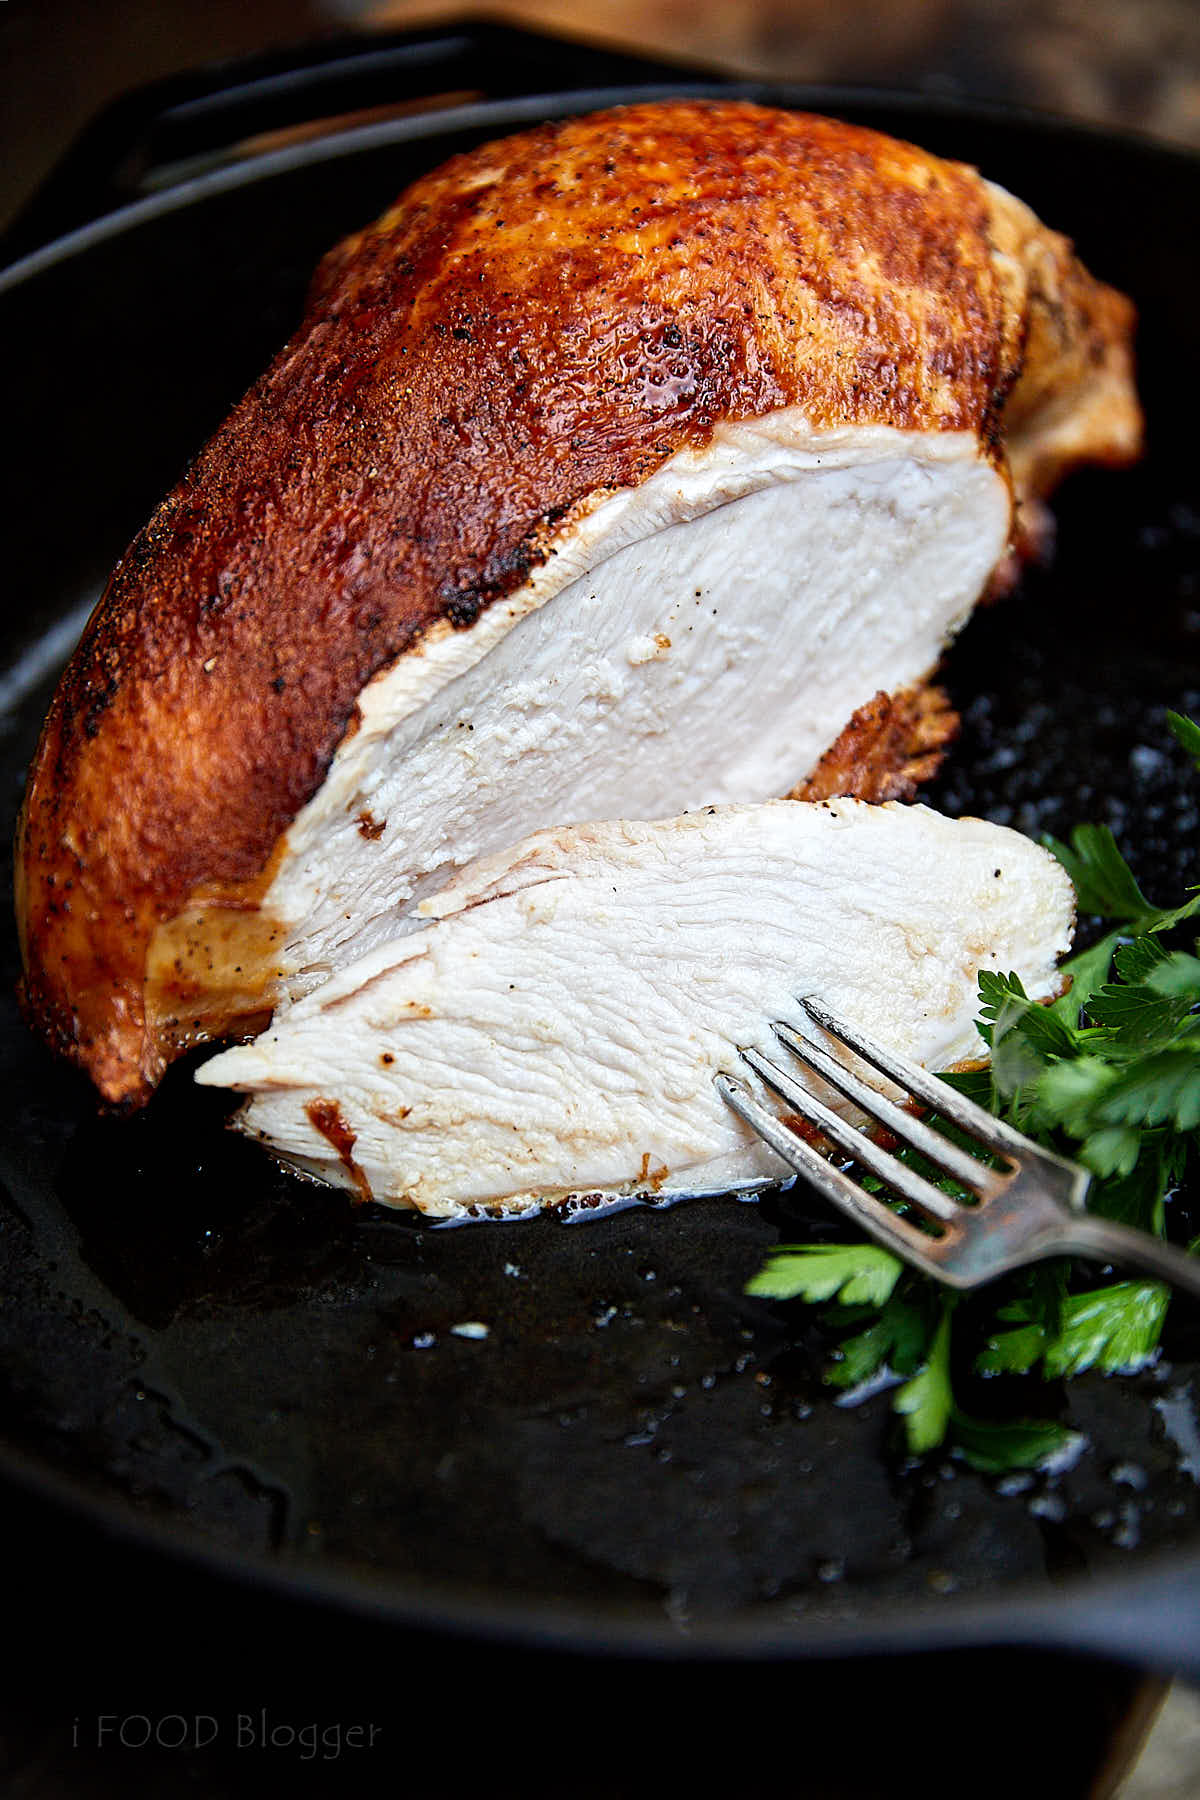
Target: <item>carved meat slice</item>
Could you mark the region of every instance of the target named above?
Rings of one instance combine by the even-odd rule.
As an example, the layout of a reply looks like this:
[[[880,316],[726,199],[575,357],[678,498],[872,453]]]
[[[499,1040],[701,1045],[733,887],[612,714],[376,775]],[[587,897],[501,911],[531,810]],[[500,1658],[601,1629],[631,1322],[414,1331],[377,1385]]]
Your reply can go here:
[[[31,775],[17,861],[27,1015],[115,1101],[141,1101],[181,1048],[259,1022],[273,1006],[392,938],[398,917],[469,861],[547,825],[766,799],[813,778],[824,793],[855,743],[890,744],[875,698],[918,687],[1011,550],[1014,495],[1031,501],[1078,460],[1128,460],[1139,448],[1127,302],[1086,275],[1062,240],[972,170],[839,123],[728,102],[663,102],[570,121],[472,151],[416,183],[391,212],[327,258],[298,331],[126,553],[59,691]],[[908,781],[928,766],[927,744],[903,759]]]
[[[474,863],[420,908],[425,924],[371,951],[290,1009],[252,1045],[223,1052],[201,1068],[197,1079],[250,1094],[238,1123],[288,1163],[370,1198],[447,1217],[476,1208],[512,1211],[567,1197],[714,1192],[777,1180],[782,1168],[725,1106],[711,1085],[716,1070],[738,1067],[738,1045],[770,1046],[769,1020],[801,1022],[796,996],[814,996],[879,1040],[935,1069],[981,1054],[974,1023],[979,969],[1016,970],[1033,998],[1053,994],[1073,923],[1073,890],[1058,863],[1016,832],[976,820],[950,821],[925,808],[844,800],[709,809],[665,822],[585,824],[536,834],[506,854]]]

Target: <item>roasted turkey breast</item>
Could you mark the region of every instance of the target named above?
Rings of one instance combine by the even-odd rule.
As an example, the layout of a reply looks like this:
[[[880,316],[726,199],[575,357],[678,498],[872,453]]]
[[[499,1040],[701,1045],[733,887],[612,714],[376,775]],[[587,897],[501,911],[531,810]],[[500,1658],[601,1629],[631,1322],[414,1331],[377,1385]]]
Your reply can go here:
[[[141,1101],[182,1047],[248,1024],[393,937],[398,917],[463,867],[546,825],[765,799],[803,782],[859,708],[922,683],[1013,543],[1013,498],[1033,501],[1072,463],[1133,457],[1141,426],[1130,374],[1131,311],[1019,203],[969,169],[846,124],[734,102],[664,102],[553,124],[453,159],[325,260],[298,330],[122,558],[59,689],[31,773],[20,835],[17,881],[27,1015],[115,1101]]]
[[[713,808],[659,823],[614,822],[547,830],[465,869],[419,909],[419,925],[360,958],[283,1014],[253,1045],[227,1050],[200,1068],[198,1079],[249,1093],[239,1124],[291,1164],[366,1197],[447,1217],[477,1208],[516,1211],[572,1196],[675,1195],[761,1185],[785,1172],[713,1090],[715,1072],[738,1067],[739,1045],[769,1049],[772,1018],[807,1027],[796,997],[817,998],[879,1040],[936,1069],[982,1053],[974,1023],[979,969],[1015,970],[1035,999],[1058,990],[1057,959],[1069,946],[1075,902],[1067,875],[1047,853],[1013,831],[974,819],[950,821],[924,807],[842,800]]]

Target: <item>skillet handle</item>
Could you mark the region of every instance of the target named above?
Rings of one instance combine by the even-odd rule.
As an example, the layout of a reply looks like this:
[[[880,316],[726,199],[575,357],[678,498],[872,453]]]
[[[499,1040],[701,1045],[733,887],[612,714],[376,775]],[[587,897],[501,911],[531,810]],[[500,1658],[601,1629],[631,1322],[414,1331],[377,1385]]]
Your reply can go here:
[[[1160,1565],[1110,1583],[1099,1577],[1093,1590],[1073,1595],[1051,1614],[1040,1614],[1035,1640],[1037,1647],[1089,1654],[1124,1661],[1143,1670],[1200,1684],[1200,1572],[1192,1554],[1182,1554],[1181,1566]],[[1016,1622],[1010,1636],[1026,1642]]]
[[[10,262],[112,211],[209,169],[235,163],[269,146],[253,142],[269,134],[323,135],[410,109],[568,90],[673,81],[692,73],[711,82],[713,73],[479,19],[412,32],[342,35],[213,65],[147,84],[113,101],[85,128],[11,225],[0,244],[0,264]]]

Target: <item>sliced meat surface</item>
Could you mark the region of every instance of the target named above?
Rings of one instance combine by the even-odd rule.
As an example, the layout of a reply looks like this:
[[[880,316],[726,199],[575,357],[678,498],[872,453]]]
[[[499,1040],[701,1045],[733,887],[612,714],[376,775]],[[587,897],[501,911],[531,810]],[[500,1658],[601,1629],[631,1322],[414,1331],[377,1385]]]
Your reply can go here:
[[[660,823],[606,822],[538,833],[507,853],[474,863],[420,907],[415,929],[371,951],[283,1013],[254,1044],[222,1052],[199,1070],[198,1080],[249,1094],[238,1123],[289,1164],[369,1198],[443,1217],[478,1210],[517,1211],[570,1196],[693,1193],[759,1185],[778,1177],[782,1168],[714,1093],[713,1074],[737,1066],[739,1045],[771,1046],[771,1019],[804,1025],[796,997],[815,997],[874,1037],[934,1069],[980,1054],[974,1023],[979,969],[1015,970],[1036,999],[1058,991],[1057,962],[1072,937],[1073,890],[1058,863],[1015,832],[977,820],[950,821],[925,808],[841,801],[713,808]]]
[[[1009,527],[1008,486],[966,433],[902,434],[883,428],[813,434],[794,412],[756,424],[718,428],[705,451],[682,454],[643,484],[605,502],[561,549],[546,577],[494,606],[469,636],[448,633],[415,650],[362,694],[360,728],[339,753],[323,788],[288,831],[284,858],[262,906],[289,929],[283,964],[290,975],[335,966],[393,933],[397,915],[473,858],[503,849],[539,827],[598,818],[652,818],[711,803],[726,804],[781,796],[813,767],[858,707],[881,689],[908,688],[927,676],[1005,549]]]

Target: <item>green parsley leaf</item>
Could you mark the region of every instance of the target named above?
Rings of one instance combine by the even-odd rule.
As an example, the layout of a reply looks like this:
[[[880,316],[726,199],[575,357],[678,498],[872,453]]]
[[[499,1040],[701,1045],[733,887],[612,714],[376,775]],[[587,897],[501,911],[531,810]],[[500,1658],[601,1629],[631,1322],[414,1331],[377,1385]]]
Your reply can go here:
[[[1098,1055],[1084,1055],[1069,1061],[1063,1061],[1045,1069],[1039,1080],[1039,1099],[1053,1122],[1070,1135],[1078,1139],[1084,1138],[1102,1122],[1099,1118],[1099,1109],[1116,1080],[1116,1070]]]
[[[1169,932],[1196,915],[1200,910],[1200,888],[1188,890],[1192,895],[1191,899],[1171,911],[1155,913],[1149,922],[1143,925],[1143,930],[1157,932]]]
[[[1145,934],[1121,945],[1116,951],[1114,961],[1116,972],[1122,982],[1137,984],[1144,982],[1162,962],[1168,961],[1168,953],[1156,935]]]
[[[1050,1463],[1069,1458],[1083,1448],[1085,1438],[1056,1422],[1031,1420],[989,1421],[967,1416],[956,1408],[952,1414],[951,1435],[956,1453],[971,1467],[983,1473],[997,1474],[1020,1468],[1040,1468]]]
[[[1122,921],[1136,933],[1170,931],[1200,910],[1200,890],[1191,890],[1193,898],[1171,911],[1161,911],[1145,899],[1108,826],[1084,825],[1073,830],[1069,846],[1045,833],[1041,840],[1063,866],[1074,884],[1080,911]]]
[[[1072,1054],[1074,1049],[1072,1029],[1049,1007],[1030,1001],[1024,994],[1017,976],[1011,975],[1007,978],[1010,990],[996,1016],[994,1035],[1000,1038],[1016,1030],[1039,1057]]]
[[[950,1379],[950,1333],[953,1304],[951,1300],[944,1302],[940,1319],[929,1347],[926,1362],[916,1375],[897,1391],[893,1403],[894,1410],[904,1417],[908,1448],[912,1454],[919,1455],[937,1447],[944,1439],[953,1408],[953,1397]]]
[[[813,1303],[837,1298],[844,1305],[867,1303],[880,1307],[888,1300],[903,1270],[903,1264],[887,1250],[869,1243],[826,1245],[814,1244],[780,1246],[773,1250],[766,1265],[752,1278],[745,1291],[755,1296],[778,1300],[802,1299]]]
[[[1176,1035],[1192,1010],[1193,1000],[1188,993],[1166,997],[1147,984],[1105,984],[1092,996],[1088,1010],[1092,1020],[1111,1029],[1117,1037],[1110,1049],[1126,1053],[1137,1053],[1167,1045]]]
[[[990,1045],[994,1107],[1020,1128],[1036,1132],[1043,1122],[1040,1080],[1049,1066],[1078,1054],[1079,1035],[1055,1009],[1030,1002],[1017,975],[980,971],[981,1022],[978,1028]]]
[[[1137,1166],[1142,1146],[1142,1137],[1138,1131],[1129,1126],[1110,1126],[1091,1133],[1085,1140],[1079,1154],[1081,1159],[1093,1174],[1103,1177],[1121,1177],[1131,1175]]]
[[[1140,1151],[1137,1162],[1128,1173],[1118,1172],[1093,1184],[1089,1197],[1089,1209],[1101,1216],[1160,1235],[1163,1228],[1163,1204],[1166,1194],[1180,1179],[1183,1167],[1177,1163],[1173,1142],[1163,1134],[1139,1134]],[[1088,1151],[1097,1138],[1103,1138],[1106,1133],[1102,1130],[1084,1144]]]
[[[866,1330],[841,1341],[836,1359],[825,1375],[828,1383],[841,1388],[853,1388],[875,1375],[886,1365],[900,1376],[910,1375],[921,1363],[930,1334],[929,1309],[903,1294],[892,1294],[874,1322]]]
[[[1196,767],[1200,771],[1200,725],[1189,718],[1172,711],[1167,711],[1167,724],[1177,740],[1185,750],[1195,759]]]
[[[1061,1298],[1056,1323],[1038,1312],[1028,1299],[1001,1309],[1000,1317],[1013,1322],[1012,1329],[992,1333],[974,1366],[982,1374],[1029,1374],[1040,1363],[1046,1379],[1060,1379],[1095,1367],[1107,1372],[1130,1372],[1145,1366],[1156,1349],[1170,1294],[1162,1283],[1127,1281]]]
[[[1166,1125],[1183,1134],[1200,1128],[1200,1037],[1149,1055],[1125,1069],[1111,1071],[1112,1077],[1096,1108],[1097,1123],[1150,1127]]]
[[[990,1067],[941,1072],[939,1077],[947,1086],[990,1111],[996,1110],[993,1098],[993,1086]]]
[[[1146,985],[1159,994],[1189,998],[1193,1005],[1200,1005],[1200,957],[1178,952],[1169,956],[1164,955],[1162,959],[1146,978]]]
[[[1068,982],[1067,991],[1047,1009],[1072,1030],[1078,1029],[1081,1014],[1094,992],[1107,980],[1114,957],[1114,952],[1122,939],[1122,933],[1114,931],[1086,950],[1076,954],[1061,965],[1060,973]],[[1150,938],[1141,940],[1153,944],[1156,940]]]
[[[1155,909],[1142,893],[1119,849],[1109,826],[1080,825],[1072,832],[1069,846],[1047,834],[1041,840],[1066,870],[1074,887],[1081,912],[1129,922],[1140,921],[1154,914]]]
[[[1042,1322],[1032,1321],[1008,1331],[994,1334],[987,1339],[985,1349],[976,1357],[975,1368],[983,1374],[1028,1373],[1043,1356],[1048,1331]]]
[[[1145,1366],[1155,1351],[1169,1300],[1169,1290],[1161,1283],[1128,1281],[1067,1297],[1063,1304],[1061,1331],[1045,1348],[1043,1363],[1046,1378],[1055,1379],[1075,1375],[1094,1367],[1109,1372],[1130,1373]]]

